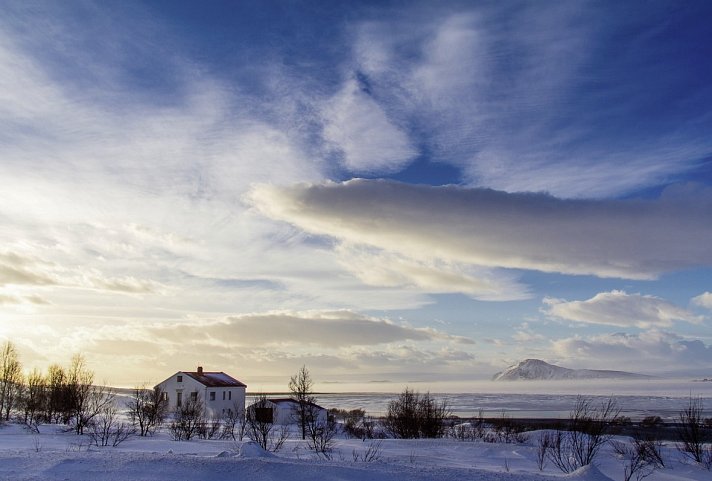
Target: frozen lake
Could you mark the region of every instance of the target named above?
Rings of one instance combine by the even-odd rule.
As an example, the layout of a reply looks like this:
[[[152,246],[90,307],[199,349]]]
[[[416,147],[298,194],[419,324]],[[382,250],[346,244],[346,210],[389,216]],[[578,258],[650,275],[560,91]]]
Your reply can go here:
[[[622,414],[635,420],[650,415],[658,415],[667,420],[674,420],[691,396],[701,398],[705,407],[705,417],[712,417],[712,382],[696,382],[688,380],[639,380],[633,381],[587,380],[583,381],[542,381],[500,382],[484,381],[457,386],[461,388],[469,387],[468,392],[441,392],[438,387],[451,389],[456,386],[433,383],[409,385],[421,393],[429,390],[439,399],[446,399],[453,414],[463,417],[475,416],[481,408],[485,416],[497,416],[504,412],[513,417],[552,418],[567,418],[579,394],[602,401],[610,397],[615,398],[622,410]],[[384,389],[380,392],[367,392],[361,391],[321,393],[317,395],[318,403],[327,408],[363,409],[370,415],[379,416],[386,412],[388,402],[396,397],[405,386],[359,386],[361,388]],[[323,390],[335,386],[317,386]],[[339,385],[340,389],[348,385]]]

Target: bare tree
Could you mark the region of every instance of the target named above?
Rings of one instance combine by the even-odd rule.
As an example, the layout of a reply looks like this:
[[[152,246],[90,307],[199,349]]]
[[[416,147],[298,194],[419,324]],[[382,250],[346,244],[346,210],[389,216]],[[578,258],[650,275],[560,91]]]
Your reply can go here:
[[[189,440],[196,436],[204,421],[204,403],[197,392],[192,394],[188,400],[176,411],[174,419],[169,428],[172,438],[179,441],[184,440]]]
[[[251,405],[246,411],[247,435],[250,439],[257,443],[265,450],[275,452],[279,450],[288,438],[289,432],[286,426],[279,427],[275,426],[274,421],[273,411],[265,395],[260,395],[257,402]]]
[[[708,441],[708,437],[702,416],[703,410],[703,404],[701,399],[690,397],[687,405],[679,414],[679,425],[677,431],[677,436],[680,441],[679,450],[688,457],[698,463],[702,463],[705,455],[704,444]]]
[[[228,410],[224,420],[222,437],[225,439],[229,439],[242,441],[243,440],[247,430],[247,424],[244,411],[241,405],[237,401],[233,404],[233,408]]]
[[[303,440],[306,439],[308,426],[311,421],[310,417],[313,410],[312,405],[316,402],[313,394],[313,382],[309,371],[304,364],[295,375],[290,378],[289,385],[289,389],[293,397],[296,402],[293,415],[300,426]]]
[[[444,435],[446,427],[444,421],[450,414],[450,410],[445,400],[439,401],[432,397],[430,393],[427,392],[421,397],[418,408],[420,421],[420,435],[424,438],[439,438]]]
[[[49,422],[67,424],[71,417],[71,396],[65,369],[61,366],[57,364],[53,364],[48,367],[47,376],[47,394],[46,417]]]
[[[137,428],[140,436],[152,435],[155,431],[164,421],[168,411],[168,402],[164,395],[163,390],[158,386],[152,389],[148,389],[144,386],[134,388],[132,399],[128,402],[128,413],[133,425]]]
[[[42,421],[45,414],[47,403],[47,385],[45,376],[39,370],[35,369],[27,376],[27,380],[20,399],[20,404],[23,415],[23,422],[38,432],[38,424]]]
[[[84,433],[85,428],[91,425],[94,418],[107,406],[114,402],[115,394],[104,386],[93,386],[94,373],[87,368],[85,358],[78,354],[72,357],[67,377],[67,384],[69,395],[71,421],[74,425],[75,432],[80,435]]]
[[[12,342],[6,341],[0,349],[0,419],[9,420],[11,411],[15,406],[22,383],[22,377],[21,366],[15,346]]]
[[[406,388],[396,399],[389,402],[384,425],[387,432],[393,437],[406,439],[419,438],[434,438],[443,436],[446,428],[444,421],[451,414],[445,401],[437,401],[428,393],[422,396],[413,390]]]
[[[387,414],[384,423],[386,431],[395,438],[411,439],[420,437],[419,426],[419,417],[418,412],[419,394],[411,389],[406,388],[397,399],[389,401],[387,409]]]

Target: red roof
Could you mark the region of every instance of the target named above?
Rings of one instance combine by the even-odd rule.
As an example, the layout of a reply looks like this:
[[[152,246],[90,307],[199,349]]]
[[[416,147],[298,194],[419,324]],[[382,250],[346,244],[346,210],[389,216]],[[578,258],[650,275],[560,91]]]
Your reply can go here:
[[[271,402],[275,404],[280,404],[284,403],[285,404],[289,403],[298,404],[298,401],[292,398],[267,398],[266,400]],[[326,409],[312,402],[308,402],[307,404],[320,409]]]
[[[204,371],[200,372],[191,372],[183,371],[183,373],[189,376],[207,387],[247,387],[245,384],[223,372],[210,372]]]

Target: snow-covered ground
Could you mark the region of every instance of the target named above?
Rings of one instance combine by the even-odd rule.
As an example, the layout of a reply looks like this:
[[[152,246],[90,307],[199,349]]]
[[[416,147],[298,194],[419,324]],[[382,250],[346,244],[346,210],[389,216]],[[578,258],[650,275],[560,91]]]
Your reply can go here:
[[[596,464],[565,476],[549,463],[540,473],[536,460],[536,441],[538,433],[531,433],[526,444],[521,445],[458,441],[450,439],[432,440],[384,440],[380,442],[379,459],[372,462],[354,461],[354,453],[361,457],[374,442],[339,438],[331,460],[318,459],[300,440],[290,439],[277,455],[264,452],[251,442],[217,441],[212,440],[172,441],[165,432],[149,438],[132,437],[117,447],[90,447],[87,440],[57,426],[40,426],[41,434],[35,434],[18,425],[11,424],[0,427],[0,479],[16,481],[27,480],[81,480],[212,481],[235,480],[265,481],[334,480],[349,481],[450,480],[571,480],[592,481],[623,480],[624,463],[608,445],[598,458]],[[652,481],[707,481],[712,478],[712,472],[685,460],[670,442],[662,448],[666,466],[645,479]]]

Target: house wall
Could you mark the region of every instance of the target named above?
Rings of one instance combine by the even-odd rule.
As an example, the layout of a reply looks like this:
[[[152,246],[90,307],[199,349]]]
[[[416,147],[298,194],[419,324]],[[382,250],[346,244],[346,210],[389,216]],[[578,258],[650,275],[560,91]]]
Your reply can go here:
[[[294,424],[299,424],[298,412],[295,409],[296,405],[292,403],[276,403],[276,414],[274,423],[283,425]],[[317,413],[317,424],[325,424],[327,421],[327,411],[324,409],[319,409]]]
[[[285,402],[275,403],[268,400],[265,407],[269,407],[273,409],[273,424],[283,425],[298,424],[298,422],[294,408],[294,404]],[[317,416],[317,422],[324,425],[327,421],[327,411],[324,409],[319,409]]]
[[[202,384],[183,372],[179,371],[158,385],[168,395],[168,401],[169,411],[173,411],[177,410],[178,393],[182,393],[182,403],[185,404],[190,398],[192,392],[197,392],[205,407],[205,414],[211,416],[221,416],[225,414],[230,410],[239,409],[240,412],[244,412],[245,400],[245,388],[233,386],[229,387],[207,387]],[[215,393],[213,401],[211,393]]]

